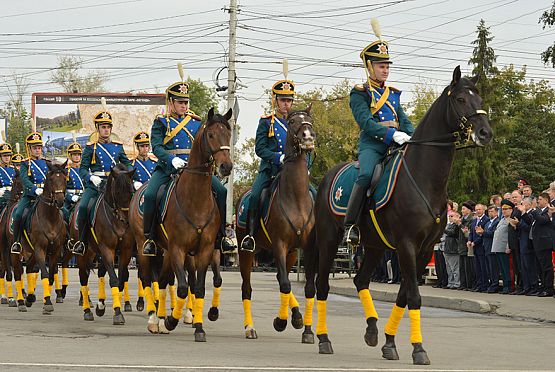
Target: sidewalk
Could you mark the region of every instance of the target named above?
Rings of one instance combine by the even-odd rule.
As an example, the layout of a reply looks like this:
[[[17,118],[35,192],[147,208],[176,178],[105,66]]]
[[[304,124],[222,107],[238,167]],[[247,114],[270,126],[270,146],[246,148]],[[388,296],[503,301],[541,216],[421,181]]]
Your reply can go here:
[[[555,297],[540,298],[533,296],[522,296],[480,293],[465,291],[433,288],[428,285],[419,287],[422,300],[422,306],[435,307],[484,314],[492,314],[514,318],[535,321],[555,322]],[[370,282],[370,291],[373,299],[378,301],[395,302],[399,286],[395,284],[387,284]],[[335,278],[330,280],[330,293],[359,297],[351,278]]]

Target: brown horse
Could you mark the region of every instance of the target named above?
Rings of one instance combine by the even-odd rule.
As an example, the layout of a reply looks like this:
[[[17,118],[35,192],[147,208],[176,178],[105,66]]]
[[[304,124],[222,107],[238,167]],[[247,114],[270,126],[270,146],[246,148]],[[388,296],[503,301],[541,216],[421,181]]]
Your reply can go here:
[[[104,315],[106,294],[104,284],[104,273],[108,273],[113,302],[114,315],[113,320],[113,325],[122,325],[126,323],[121,310],[120,291],[124,290],[124,284],[128,279],[129,274],[127,266],[130,260],[135,242],[129,227],[128,217],[129,205],[134,191],[132,183],[135,170],[129,170],[125,165],[118,163],[111,171],[106,182],[105,191],[99,196],[98,207],[96,214],[96,218],[87,237],[88,248],[84,255],[77,258],[81,288],[81,294],[83,301],[84,320],[89,321],[95,320],[90,308],[88,283],[89,275],[94,259],[98,256],[99,291],[98,295],[99,301],[96,307],[96,313],[99,317]],[[70,220],[71,237],[76,240],[79,235],[75,221],[78,208],[76,208]],[[118,276],[115,271],[115,260],[117,252],[119,252]]]
[[[396,301],[385,329],[386,342],[382,349],[382,357],[393,361],[399,358],[394,339],[407,305],[410,322],[410,341],[413,346],[412,358],[415,365],[431,364],[422,344],[420,317],[421,300],[418,283],[433,253],[433,245],[439,241],[446,225],[447,183],[455,152],[457,142],[473,141],[478,145],[485,145],[492,139],[492,132],[485,111],[481,110],[482,101],[475,87],[476,79],[461,78],[460,67],[454,69],[452,81],[430,108],[419,124],[407,146],[401,149],[403,165],[399,172],[395,188],[388,204],[376,212],[367,207],[360,219],[361,243],[365,252],[362,265],[354,279],[365,314],[366,322],[365,342],[371,347],[378,344],[377,315],[369,290],[370,277],[387,248],[396,249],[401,269],[402,279]],[[329,274],[343,231],[343,218],[334,214],[328,204],[331,185],[335,176],[344,164],[340,164],[331,169],[320,184],[315,207],[316,217],[316,245],[319,251],[319,262],[317,286],[317,297],[319,352],[330,355],[333,351],[328,335],[326,321],[326,303],[329,290]],[[310,280],[307,271],[306,291],[314,293],[314,279]]]
[[[57,272],[58,268],[57,264],[62,250],[66,235],[66,228],[61,210],[63,206],[67,180],[67,172],[66,163],[60,165],[47,160],[48,171],[45,181],[43,194],[37,198],[35,208],[32,212],[30,223],[30,231],[24,230],[22,235],[25,237],[21,241],[23,250],[22,255],[27,264],[27,272],[29,280],[29,292],[24,302],[22,278],[23,269],[20,255],[11,253],[12,263],[16,283],[18,307],[20,311],[26,311],[26,306],[30,307],[35,300],[34,289],[34,271],[36,267],[40,270],[44,301],[43,308],[43,314],[49,314],[53,312],[54,308],[50,298],[50,287],[54,282],[54,276]],[[8,244],[13,243],[13,235],[8,233]],[[9,230],[8,223],[5,228]],[[48,257],[48,268],[46,263]]]
[[[16,169],[16,173],[13,180],[10,192],[10,196],[0,215],[0,293],[4,294],[0,300],[0,304],[7,304],[11,307],[16,307],[17,303],[13,297],[13,274],[10,253],[10,248],[8,244],[8,238],[6,233],[9,227],[9,217],[20,199],[23,191],[22,183],[19,177],[19,173]],[[6,289],[6,293],[3,292],[4,288]]]
[[[159,248],[157,257],[144,257],[140,249],[137,255],[140,279],[143,285],[149,319],[148,330],[154,333],[174,330],[182,316],[188,293],[188,283],[185,268],[187,259],[195,262],[186,264],[195,271],[195,280],[192,292],[195,298],[193,311],[195,332],[195,341],[202,342],[206,340],[202,317],[205,293],[205,279],[208,266],[212,261],[216,236],[220,223],[220,217],[211,189],[211,179],[215,169],[222,177],[230,174],[232,167],[229,150],[231,131],[228,121],[232,114],[231,109],[224,115],[215,114],[213,108],[208,111],[207,121],[197,132],[190,154],[187,166],[179,176],[169,202],[164,221],[156,228],[156,243]],[[158,317],[163,317],[166,311],[165,306],[166,286],[173,279],[174,273],[178,282],[176,304],[171,313],[162,324],[156,317],[154,301],[151,287],[157,279],[160,287],[159,297]],[[142,219],[138,210],[139,201],[136,195],[131,204],[130,222],[138,247],[142,246],[144,242]]]
[[[315,134],[309,106],[306,110],[291,112],[288,116],[288,133],[286,139],[284,164],[277,181],[277,186],[270,209],[266,227],[267,234],[260,229],[255,236],[257,246],[272,252],[277,266],[277,278],[279,283],[281,304],[278,316],[274,319],[273,326],[279,333],[286,328],[289,308],[292,312],[292,325],[298,329],[303,327],[303,319],[299,309],[299,305],[293,294],[288,276],[291,268],[297,259],[297,248],[303,248],[306,262],[314,259],[313,233],[314,221],[313,207],[314,203],[309,192],[309,177],[307,163],[307,154],[314,150]],[[246,338],[256,339],[257,335],[252,318],[251,309],[251,296],[252,290],[250,278],[253,264],[254,252],[240,250],[239,255],[240,267],[242,279],[242,296],[244,312],[244,324]],[[240,242],[246,234],[246,230],[237,228],[237,237]],[[306,319],[305,326],[310,329],[312,321],[310,316]],[[307,302],[307,308],[312,315],[312,304]]]

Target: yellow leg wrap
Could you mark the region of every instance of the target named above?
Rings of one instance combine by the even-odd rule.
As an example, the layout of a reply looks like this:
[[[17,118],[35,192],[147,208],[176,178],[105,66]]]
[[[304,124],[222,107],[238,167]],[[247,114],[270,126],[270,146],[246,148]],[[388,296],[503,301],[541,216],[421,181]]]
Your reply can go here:
[[[378,315],[373,302],[369,289],[364,289],[360,291],[359,292],[359,298],[361,302],[364,309],[365,315],[365,319],[372,318],[378,319]]]
[[[180,319],[182,317],[183,313],[183,309],[185,305],[186,301],[186,300],[184,297],[183,299],[178,297],[177,299],[176,308],[175,306],[172,312],[172,317],[176,319]]]
[[[62,268],[62,285],[66,285],[65,286],[69,285],[69,279],[68,268]]]
[[[50,297],[51,294],[50,291],[49,279],[48,278],[44,278],[43,280],[42,278],[43,296],[44,298],[49,297]]]
[[[16,281],[15,286],[16,286],[17,300],[24,300],[22,289],[23,289],[23,283],[20,279],[20,281]]]
[[[130,300],[129,288],[129,284],[130,283],[126,282],[124,284],[124,300],[125,302],[129,302]]]
[[[6,291],[6,283],[4,278],[0,278],[0,296],[5,295]]]
[[[327,303],[326,301],[318,300],[317,303],[317,310],[318,318],[316,331],[317,335],[326,334],[328,333],[326,319],[326,311]]]
[[[144,295],[146,302],[146,310],[148,315],[152,312],[156,311],[156,309],[153,297],[153,293],[151,289],[151,287],[145,287],[144,290]]]
[[[289,302],[289,306],[290,308],[299,307],[299,304],[292,291],[290,293]]]
[[[105,278],[104,277],[100,277],[98,280],[98,299],[101,300],[106,300],[105,282]]]
[[[401,320],[404,314],[405,308],[401,308],[396,305],[394,305],[387,323],[385,326],[384,331],[387,335],[395,336]]]
[[[213,291],[213,295],[212,302],[211,306],[217,308],[220,306],[220,299],[221,291],[221,287],[214,287]]]
[[[34,274],[32,273],[28,274],[27,275],[27,293],[30,294],[34,294],[36,285],[34,283]]]
[[[142,283],[142,282],[139,278],[138,280],[138,292],[137,294],[139,298],[145,297],[144,296],[144,289]]]
[[[119,289],[118,287],[111,287],[111,291],[113,299],[113,307],[114,309],[119,308],[121,308],[120,294]]]
[[[159,284],[160,283],[156,282],[151,283],[153,284],[152,286],[154,294],[154,301],[159,301]]]
[[[251,310],[251,300],[245,299],[243,300],[244,318],[244,327],[248,326],[253,327],[253,322]]]
[[[186,306],[187,308],[192,310],[193,308],[193,304],[195,299],[194,293],[193,295],[191,291],[189,286],[188,291],[187,302]]]
[[[193,312],[194,323],[203,323],[203,317],[204,298],[195,298]]]
[[[36,291],[37,284],[39,273],[38,271],[37,273],[33,273],[33,291]]]
[[[165,318],[166,316],[166,294],[167,292],[165,288],[161,288],[159,291],[159,300],[157,316],[160,318]]]
[[[420,310],[409,310],[410,332],[410,342],[414,344],[415,343],[422,343],[421,322]]]
[[[279,319],[286,320],[288,319],[288,316],[289,304],[291,292],[287,293],[280,293],[280,308],[278,314]]]
[[[176,290],[176,286],[174,285],[170,286],[169,285],[170,299],[170,308],[175,308],[177,301]]]
[[[8,298],[13,298],[13,288],[11,280],[6,282],[7,288],[7,294]]]
[[[61,290],[61,284],[60,286],[59,276],[57,272],[55,275],[54,273],[54,279],[55,289],[57,290]]]
[[[304,325],[306,326],[312,326],[313,322],[313,316],[314,298],[306,298],[305,300],[305,304]]]
[[[89,290],[88,286],[81,286],[81,292],[83,299],[83,304],[82,306],[83,310],[90,309],[89,297],[88,294]]]

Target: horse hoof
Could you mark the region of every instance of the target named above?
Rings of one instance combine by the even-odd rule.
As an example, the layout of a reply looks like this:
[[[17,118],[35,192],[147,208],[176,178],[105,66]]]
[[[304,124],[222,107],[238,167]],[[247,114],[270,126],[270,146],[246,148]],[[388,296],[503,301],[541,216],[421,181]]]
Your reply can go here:
[[[147,329],[150,333],[154,334],[158,334],[159,332],[159,321],[154,311],[153,311],[149,313],[149,318],[147,324]]]
[[[120,312],[113,316],[113,325],[123,325],[125,324],[125,320],[123,314]]]
[[[364,340],[368,346],[373,347],[377,346],[378,342],[378,333],[376,328],[374,333],[374,330],[370,330],[367,328],[364,336]]]
[[[294,307],[291,311],[292,311],[292,315],[291,322],[292,325],[295,329],[299,329],[303,328],[304,323],[303,322],[303,318],[301,312],[300,312],[298,307]]]
[[[161,334],[169,334],[170,332],[165,326],[165,320],[164,318],[160,318],[158,321],[158,333]]]
[[[86,321],[94,321],[94,316],[90,309],[86,309],[84,312],[83,320],[84,319]]]
[[[195,335],[195,342],[206,342],[206,334],[202,328],[197,328],[194,335]]]
[[[302,335],[302,343],[307,344],[314,344],[315,342],[314,334],[312,331],[310,326],[305,326],[305,329]]]
[[[423,348],[421,343],[417,343],[413,344],[414,347],[412,355],[413,359],[413,364],[418,365],[430,365],[430,361],[425,350]]]
[[[61,294],[62,294],[62,298],[64,298],[64,300],[67,292],[67,285],[62,285]]]
[[[178,319],[172,318],[174,317],[170,315],[165,318],[164,324],[167,330],[172,331],[175,329],[179,321]]]
[[[137,311],[142,312],[144,309],[144,300],[143,298],[139,298],[137,301],[136,308]]]
[[[251,327],[247,327],[245,330],[245,335],[247,339],[256,339],[258,338],[257,333],[255,329]]]
[[[319,342],[319,354],[332,354],[334,353],[331,342],[329,341]]]
[[[190,309],[186,309],[186,310],[183,321],[184,324],[193,324],[193,318],[192,311]]]
[[[287,319],[284,320],[279,318],[280,317],[276,317],[273,322],[274,329],[279,332],[281,332],[285,330],[287,325]]]
[[[44,304],[43,307],[43,314],[49,314],[53,312],[54,311],[54,307],[51,303],[49,304]]]
[[[95,312],[98,317],[101,317],[105,314],[106,306],[103,302],[100,302],[96,304],[95,308]]]
[[[9,299],[8,300],[8,306],[11,307],[17,307],[17,301],[16,303],[15,299],[11,298]]]
[[[36,298],[35,294],[28,294],[26,297],[26,301],[27,301],[32,304],[32,303],[36,302]],[[27,306],[30,307],[30,306],[31,305]]]
[[[24,305],[18,305],[18,311],[21,312],[27,312],[27,307]]]
[[[31,307],[32,307],[33,302],[29,302],[26,297],[25,302],[25,306],[30,308]]]
[[[126,301],[124,305],[124,312],[132,312],[132,307],[129,301]]]
[[[3,298],[0,299],[0,304],[4,305],[8,304],[8,299],[3,297]]]
[[[56,299],[56,301],[54,302],[59,303],[63,303],[63,297],[61,296],[57,296]]]
[[[382,350],[382,357],[388,360],[399,360],[399,356],[398,354],[395,346],[390,346],[384,345],[381,350]]]
[[[219,315],[219,311],[217,307],[211,307],[209,310],[208,315],[208,319],[211,321],[215,321],[218,319]]]

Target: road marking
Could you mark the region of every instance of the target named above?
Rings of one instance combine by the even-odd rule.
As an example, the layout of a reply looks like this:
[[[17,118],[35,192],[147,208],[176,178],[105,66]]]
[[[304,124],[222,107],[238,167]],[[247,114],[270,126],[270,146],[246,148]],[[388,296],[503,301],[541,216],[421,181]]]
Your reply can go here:
[[[62,367],[73,368],[88,368],[135,369],[174,370],[212,370],[233,371],[240,370],[263,371],[296,371],[300,370],[309,371],[340,371],[361,372],[399,372],[408,370],[412,372],[466,372],[470,371],[477,372],[481,371],[488,372],[506,372],[506,370],[482,369],[433,369],[425,368],[421,369],[415,368],[405,368],[401,369],[385,368],[339,368],[297,367],[264,367],[242,366],[233,366],[229,367],[223,366],[200,366],[154,365],[123,365],[101,364],[81,364],[59,363],[29,363],[7,362],[0,362],[0,366],[15,367],[54,367],[58,368]],[[549,370],[527,370],[530,372],[549,372]]]

